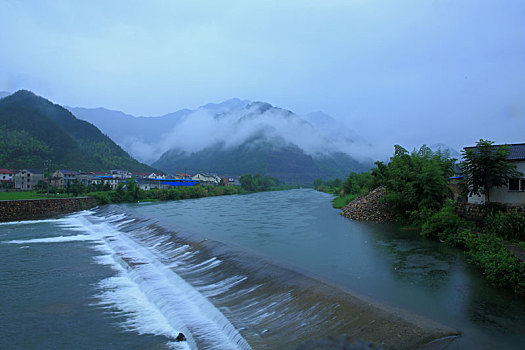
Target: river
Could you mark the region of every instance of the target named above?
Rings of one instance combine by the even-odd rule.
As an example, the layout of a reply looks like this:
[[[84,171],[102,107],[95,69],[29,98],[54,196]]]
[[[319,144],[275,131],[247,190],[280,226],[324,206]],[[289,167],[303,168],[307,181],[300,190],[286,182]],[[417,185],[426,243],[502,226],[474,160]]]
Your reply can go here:
[[[330,203],[332,196],[311,190],[293,190],[168,202],[110,205],[53,219],[0,224],[0,348],[78,349],[241,348],[293,348],[302,342],[328,335],[346,334],[387,339],[389,316],[380,316],[370,320],[362,313],[355,315],[355,297],[384,309],[430,320],[461,332],[446,349],[519,349],[525,344],[525,300],[508,291],[491,287],[475,269],[467,264],[461,251],[420,237],[417,232],[404,230],[395,224],[361,223],[342,218]],[[174,342],[179,331],[187,336],[188,342]],[[375,329],[363,329],[363,321],[374,325]],[[396,347],[412,346],[416,343],[398,343]]]

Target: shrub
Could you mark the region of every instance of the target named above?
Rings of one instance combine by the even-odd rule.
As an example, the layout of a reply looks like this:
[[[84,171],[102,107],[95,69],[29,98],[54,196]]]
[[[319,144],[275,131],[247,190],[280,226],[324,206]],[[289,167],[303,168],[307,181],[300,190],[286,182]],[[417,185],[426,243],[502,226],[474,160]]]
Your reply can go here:
[[[88,195],[96,199],[98,204],[99,205],[103,205],[112,203],[111,202],[111,198],[108,192],[91,192],[93,193],[89,193]]]
[[[511,211],[506,213],[500,212],[488,215],[484,221],[484,228],[486,232],[490,232],[500,237],[507,239],[523,241],[525,240],[525,216],[514,211]]]
[[[448,201],[441,210],[431,216],[422,226],[421,234],[426,237],[431,238],[437,238],[450,244],[464,246],[465,235],[469,232],[463,232],[472,228],[472,224],[461,218],[455,213],[455,205],[453,201]]]
[[[479,267],[483,272],[486,277],[493,285],[503,287],[505,286],[513,288],[516,293],[525,295],[525,264],[521,262],[511,253],[507,250],[501,238],[488,234],[481,234],[479,235],[470,237],[467,241],[467,245],[468,251],[466,252],[469,262]]]

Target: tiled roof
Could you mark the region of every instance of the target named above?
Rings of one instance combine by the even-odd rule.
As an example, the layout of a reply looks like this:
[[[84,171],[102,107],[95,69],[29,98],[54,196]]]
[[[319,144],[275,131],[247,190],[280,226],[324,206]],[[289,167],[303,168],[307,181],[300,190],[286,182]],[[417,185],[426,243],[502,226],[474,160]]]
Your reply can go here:
[[[521,160],[525,159],[525,143],[523,144],[519,144],[511,145],[510,150],[509,159],[514,160]]]
[[[510,144],[509,151],[509,155],[508,159],[511,160],[525,160],[525,143],[522,143],[518,144]],[[465,147],[465,149],[472,149],[476,148],[475,146],[473,147]],[[503,145],[494,145],[494,147],[498,147]]]
[[[1,168],[0,171],[0,173],[5,174],[12,174],[16,172],[17,171],[6,169]]]

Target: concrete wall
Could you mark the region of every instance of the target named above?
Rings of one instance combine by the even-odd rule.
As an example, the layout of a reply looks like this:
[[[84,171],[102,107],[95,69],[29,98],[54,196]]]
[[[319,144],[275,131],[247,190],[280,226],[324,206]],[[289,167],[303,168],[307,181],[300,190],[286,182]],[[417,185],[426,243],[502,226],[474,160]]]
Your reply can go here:
[[[514,205],[520,205],[525,204],[525,189],[521,189],[521,191],[509,191],[507,186],[500,188],[495,188],[491,189],[489,193],[491,202],[504,203]],[[517,166],[517,170],[525,174],[525,161],[520,161],[515,163]]]
[[[34,219],[49,217],[61,214],[69,213],[94,207],[98,204],[95,199],[90,197],[80,197],[76,198],[37,199],[33,200],[8,200],[0,201],[0,222]]]

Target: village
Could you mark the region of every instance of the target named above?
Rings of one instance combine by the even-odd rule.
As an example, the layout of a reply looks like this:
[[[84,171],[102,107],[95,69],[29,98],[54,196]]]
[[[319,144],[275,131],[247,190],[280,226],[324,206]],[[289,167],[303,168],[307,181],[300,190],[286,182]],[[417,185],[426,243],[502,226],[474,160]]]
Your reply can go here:
[[[201,185],[206,186],[240,186],[239,177],[227,177],[201,172],[194,175],[183,173],[177,173],[173,175],[151,172],[132,172],[125,170],[116,169],[108,171],[85,172],[81,171],[58,169],[46,176],[43,169],[30,169],[30,168],[18,170],[0,168],[0,191],[29,191],[46,189],[49,187],[58,191],[63,190],[74,184],[80,184],[86,187],[91,186],[103,186],[109,190],[114,190],[118,188],[119,184],[125,185],[130,179],[134,179],[140,189],[144,190],[157,189],[167,189],[172,187]]]

